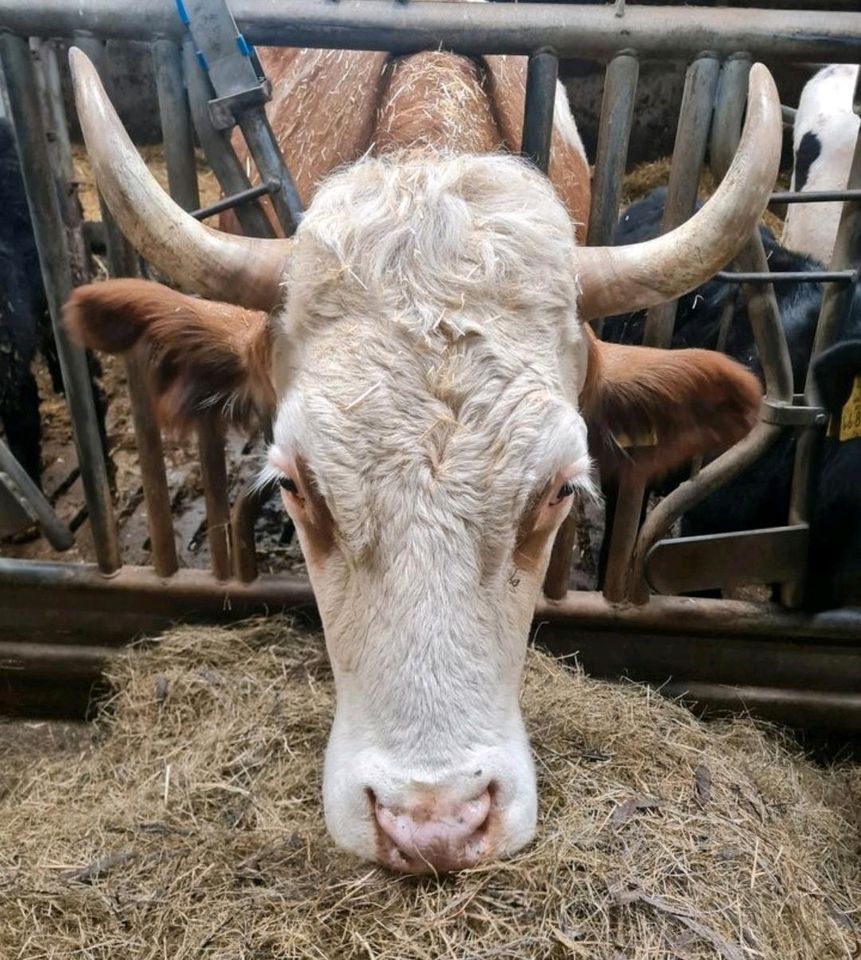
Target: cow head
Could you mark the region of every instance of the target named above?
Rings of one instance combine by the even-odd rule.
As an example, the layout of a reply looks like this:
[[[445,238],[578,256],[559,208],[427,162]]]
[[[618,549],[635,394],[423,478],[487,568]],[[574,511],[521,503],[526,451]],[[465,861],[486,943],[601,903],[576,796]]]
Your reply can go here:
[[[164,420],[186,425],[215,411],[243,426],[257,415],[275,419],[266,477],[280,484],[285,507],[297,526],[324,626],[337,692],[337,708],[325,762],[324,797],[328,829],[341,846],[405,872],[451,869],[515,851],[531,839],[536,819],[535,775],[517,701],[527,636],[552,541],[578,490],[590,490],[589,441],[605,467],[612,465],[612,434],[656,428],[661,442],[640,465],[648,473],[740,438],[755,419],[759,391],[755,379],[722,356],[701,351],[661,352],[599,344],[581,323],[585,316],[659,302],[692,288],[729,259],[760,216],[775,170],[781,118],[770,76],[760,67],[751,72],[750,122],[772,150],[768,158],[754,156],[748,129],[735,168],[711,202],[680,230],[634,249],[576,249],[568,217],[545,179],[514,157],[415,155],[363,160],[322,184],[293,241],[257,241],[220,235],[187,218],[156,186],[129,144],[88,62],[78,52],[73,59],[81,120],[100,184],[123,229],[150,260],[184,286],[239,305],[203,301],[141,280],[119,280],[80,288],[67,306],[66,324],[82,343],[117,352],[145,343]]]

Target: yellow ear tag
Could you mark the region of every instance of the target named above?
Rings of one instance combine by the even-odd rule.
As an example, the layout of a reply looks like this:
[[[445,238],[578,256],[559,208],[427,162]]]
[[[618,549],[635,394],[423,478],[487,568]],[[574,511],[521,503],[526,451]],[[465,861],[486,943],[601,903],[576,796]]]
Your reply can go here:
[[[650,426],[649,430],[638,434],[630,435],[621,432],[613,435],[616,443],[621,449],[628,449],[636,447],[648,447],[657,446],[658,440],[654,426]]]
[[[846,403],[842,408],[839,426],[839,441],[842,442],[861,437],[861,376],[855,376],[853,383],[853,389]],[[831,428],[828,433],[833,435]]]

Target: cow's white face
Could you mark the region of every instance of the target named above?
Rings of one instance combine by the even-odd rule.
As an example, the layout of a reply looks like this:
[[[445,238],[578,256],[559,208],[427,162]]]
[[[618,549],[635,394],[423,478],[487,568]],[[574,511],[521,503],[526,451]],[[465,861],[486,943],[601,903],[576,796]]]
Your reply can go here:
[[[399,869],[445,869],[512,852],[531,839],[536,817],[535,777],[517,700],[528,630],[555,531],[571,507],[573,492],[590,484],[586,431],[576,405],[585,370],[584,344],[576,320],[576,287],[571,270],[573,238],[567,215],[544,180],[510,157],[429,159],[413,162],[365,161],[322,187],[303,222],[288,278],[290,294],[273,367],[280,400],[270,464],[285,481],[284,502],[297,527],[320,608],[337,687],[337,710],[325,763],[324,796],[328,829],[341,846]]]

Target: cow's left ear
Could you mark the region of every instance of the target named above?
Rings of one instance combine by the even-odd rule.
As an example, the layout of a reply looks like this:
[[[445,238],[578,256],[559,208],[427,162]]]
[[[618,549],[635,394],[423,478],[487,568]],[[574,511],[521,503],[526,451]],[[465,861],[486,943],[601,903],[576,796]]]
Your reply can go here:
[[[269,314],[191,297],[159,284],[135,279],[116,279],[84,286],[74,290],[64,309],[64,324],[72,339],[90,348],[110,353],[125,353],[140,343],[145,348],[159,419],[167,426],[184,432],[206,417],[213,416],[246,430],[275,411],[275,393],[271,378],[272,341]]]
[[[704,350],[665,350],[601,342],[588,332],[589,358],[586,380],[581,395],[581,408],[588,427],[590,450],[606,478],[624,469],[649,481],[696,457],[719,453],[744,437],[756,423],[761,399],[760,383],[748,370],[719,352]]]

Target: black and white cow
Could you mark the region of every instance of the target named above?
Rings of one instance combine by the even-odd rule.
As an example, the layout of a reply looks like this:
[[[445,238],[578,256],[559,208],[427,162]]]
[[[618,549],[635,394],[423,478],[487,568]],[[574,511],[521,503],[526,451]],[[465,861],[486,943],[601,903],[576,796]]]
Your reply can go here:
[[[861,438],[861,421],[856,438],[853,427],[825,440],[811,532],[809,598],[813,606],[824,607],[861,601]],[[787,522],[796,438],[788,431],[750,468],[690,510],[682,519],[681,536],[694,536],[779,526]],[[861,289],[839,325],[834,346],[819,357],[813,369],[834,425],[853,394],[857,380],[858,412],[861,419]],[[806,283],[779,283],[774,288],[789,349],[795,392],[803,392],[822,296],[822,285]],[[736,296],[738,286],[713,278],[680,300],[671,348],[694,347],[716,349],[721,318],[727,299]],[[648,239],[659,234],[666,193],[661,187],[625,210],[615,231],[615,243],[622,245]],[[763,378],[745,305],[739,295],[735,302],[731,327],[724,351]],[[764,225],[759,229],[772,272],[807,271],[823,269],[818,261],[784,248]],[[612,342],[634,344],[642,341],[645,312],[607,318],[602,337]],[[684,477],[668,477],[660,492],[666,492]]]
[[[792,189],[800,192],[843,189],[847,184],[859,128],[859,117],[853,112],[853,102],[859,66],[847,64],[835,64],[822,69],[805,85],[800,98],[793,131],[794,167]],[[815,258],[828,265],[831,261],[841,210],[840,202],[789,204],[782,241],[789,249]]]

